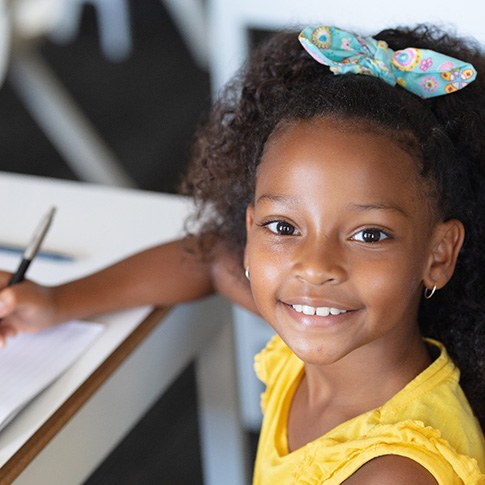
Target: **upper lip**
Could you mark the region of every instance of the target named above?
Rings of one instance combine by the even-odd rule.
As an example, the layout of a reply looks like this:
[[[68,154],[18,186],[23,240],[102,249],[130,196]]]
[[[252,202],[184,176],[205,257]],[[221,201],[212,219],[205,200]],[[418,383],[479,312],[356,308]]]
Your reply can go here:
[[[296,298],[295,297],[282,301],[286,304],[291,306],[296,305],[304,305],[316,308],[326,307],[329,308],[337,308],[335,309],[350,311],[355,309],[355,307],[344,303],[335,301],[319,299],[315,299],[306,297]]]

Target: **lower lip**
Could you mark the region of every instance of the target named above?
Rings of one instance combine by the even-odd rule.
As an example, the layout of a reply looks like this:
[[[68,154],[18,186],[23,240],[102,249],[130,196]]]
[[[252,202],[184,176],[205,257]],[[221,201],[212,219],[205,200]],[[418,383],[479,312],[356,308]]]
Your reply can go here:
[[[299,324],[306,327],[326,328],[342,324],[355,314],[357,310],[351,310],[335,315],[330,314],[327,316],[309,315],[298,312],[290,305],[284,304],[288,312],[292,318],[294,320]]]

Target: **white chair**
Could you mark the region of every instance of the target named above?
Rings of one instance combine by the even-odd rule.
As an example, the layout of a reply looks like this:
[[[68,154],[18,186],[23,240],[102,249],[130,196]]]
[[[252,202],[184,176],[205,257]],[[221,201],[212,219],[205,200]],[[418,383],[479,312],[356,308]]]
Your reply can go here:
[[[59,42],[71,41],[78,32],[83,7],[89,3],[96,9],[102,53],[111,61],[120,61],[129,56],[132,46],[128,0],[0,0],[0,85],[7,71],[9,81],[29,112],[72,170],[81,180],[109,185],[135,187],[135,183],[110,148],[102,139],[66,89],[38,52],[37,45],[40,38],[48,36]],[[173,17],[194,58],[203,69],[208,67],[208,48],[205,11],[202,0],[162,0]]]
[[[11,31],[10,20],[8,14],[8,10],[6,0],[0,0],[0,85],[2,84],[5,78],[7,72],[8,66],[9,55],[11,40]]]
[[[210,69],[213,93],[216,94],[242,64],[248,55],[250,29],[274,30],[316,23],[321,23],[355,30],[360,33],[370,34],[391,26],[414,24],[418,22],[432,22],[456,28],[458,33],[472,36],[485,44],[485,31],[482,26],[485,15],[485,4],[480,0],[464,0],[459,6],[439,0],[430,0],[426,2],[411,0],[400,6],[382,3],[378,0],[347,0],[343,2],[330,2],[322,0],[246,0],[242,1],[222,0],[208,0],[208,14],[210,37]],[[254,375],[252,367],[254,354],[260,349],[272,334],[267,324],[242,309],[236,308],[234,312],[236,350],[237,350],[242,419],[247,428],[255,430],[259,429],[261,418],[259,403],[259,394],[262,387]]]
[[[78,34],[83,8],[88,4],[95,8],[102,51],[106,58],[115,62],[124,60],[130,55],[133,46],[130,23],[129,1],[125,0],[63,0],[62,12],[50,35],[53,40],[62,43],[71,41]],[[203,0],[161,0],[179,31],[182,38],[193,58],[200,68],[208,70],[208,36],[205,6]]]
[[[55,25],[50,35],[53,40],[63,43],[72,41],[78,33],[82,16],[82,12],[85,5],[92,5],[95,9],[100,39],[101,49],[106,58],[114,62],[122,61],[130,56],[132,49],[132,38],[131,34],[129,4],[127,0],[63,0],[62,9]]]
[[[131,53],[133,43],[131,33],[129,0],[62,0],[63,5],[61,13],[50,35],[53,40],[63,43],[72,41],[78,33],[83,9],[86,5],[91,5],[95,10],[100,38],[101,49],[106,58],[115,62],[125,60]],[[206,15],[203,0],[161,0],[177,27],[183,40],[199,67],[206,70],[208,66],[208,37]]]
[[[136,186],[111,150],[104,142],[76,104],[73,99],[37,51],[37,43],[40,38],[51,33],[61,18],[66,0],[11,0],[6,5],[5,14],[11,31],[11,46],[8,65],[8,80],[30,113],[76,175],[83,180],[90,182],[130,187]]]
[[[177,26],[181,36],[197,65],[202,69],[207,70],[209,62],[209,39],[207,21],[207,14],[204,0],[161,0]]]

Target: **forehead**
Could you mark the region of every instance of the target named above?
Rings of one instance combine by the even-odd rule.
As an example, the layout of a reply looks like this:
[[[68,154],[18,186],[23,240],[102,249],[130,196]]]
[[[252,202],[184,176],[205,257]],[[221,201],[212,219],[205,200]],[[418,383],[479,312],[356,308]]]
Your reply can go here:
[[[278,128],[267,141],[258,170],[256,190],[270,190],[277,185],[288,185],[288,189],[293,191],[306,190],[309,185],[319,184],[323,188],[328,185],[345,187],[345,192],[374,192],[376,196],[381,193],[388,197],[393,190],[399,188],[400,197],[415,197],[423,192],[418,173],[419,162],[393,139],[363,123],[359,125],[358,121],[333,120],[327,117],[288,123]]]
[[[408,158],[416,169],[420,164],[420,158],[414,137],[409,131],[404,129],[398,131],[382,127],[368,120],[358,118],[322,117],[300,120],[283,121],[272,133],[265,144],[263,152],[263,159],[267,152],[282,144],[292,144],[296,138],[300,142],[316,145],[329,144],[332,140],[336,142],[343,142],[340,146],[343,151],[353,141],[359,143],[360,148],[367,152],[374,149],[374,153],[383,152],[400,152]]]

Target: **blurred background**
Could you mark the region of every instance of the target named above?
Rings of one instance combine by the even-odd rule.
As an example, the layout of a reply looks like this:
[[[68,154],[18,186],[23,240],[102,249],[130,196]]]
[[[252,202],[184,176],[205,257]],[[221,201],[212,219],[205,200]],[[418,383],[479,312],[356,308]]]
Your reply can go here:
[[[175,192],[189,157],[191,140],[196,124],[210,104],[210,85],[208,71],[200,67],[187,48],[183,36],[191,32],[182,33],[160,0],[130,0],[129,7],[132,41],[131,52],[126,59],[113,62],[102,52],[96,13],[93,6],[88,5],[83,9],[78,32],[70,41],[61,44],[45,38],[37,39],[35,47],[52,72],[67,90],[138,187],[155,191]],[[139,425],[88,480],[87,484],[202,484],[197,424],[197,410],[194,371],[191,365]],[[0,90],[0,170],[74,180],[78,178],[26,109],[26,105],[18,95],[15,83],[8,75]]]
[[[182,34],[160,0],[131,0],[128,2],[132,40],[131,53],[125,58],[114,62],[106,57],[102,51],[95,7],[88,3],[83,7],[79,29],[73,38],[61,44],[42,37],[35,41],[42,58],[67,90],[138,187],[145,189],[172,192],[176,190],[180,177],[189,157],[190,145],[195,125],[210,103],[210,85],[207,71],[198,66],[187,47],[182,35],[190,36],[190,31]],[[0,170],[70,179],[77,178],[28,112],[16,94],[14,85],[8,77],[0,90],[0,107],[2,126],[0,133]]]

